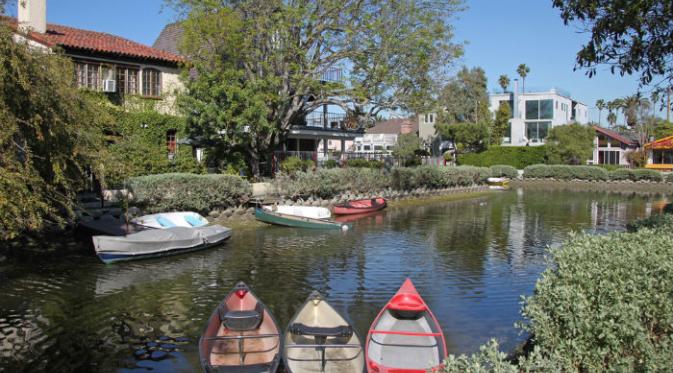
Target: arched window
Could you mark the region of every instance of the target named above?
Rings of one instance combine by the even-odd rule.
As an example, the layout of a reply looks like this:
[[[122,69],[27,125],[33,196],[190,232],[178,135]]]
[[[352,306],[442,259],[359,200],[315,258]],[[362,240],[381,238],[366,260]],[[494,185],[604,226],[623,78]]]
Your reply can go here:
[[[143,69],[142,76],[143,79],[142,84],[142,93],[144,96],[157,97],[161,96],[161,73],[159,70],[151,68]]]

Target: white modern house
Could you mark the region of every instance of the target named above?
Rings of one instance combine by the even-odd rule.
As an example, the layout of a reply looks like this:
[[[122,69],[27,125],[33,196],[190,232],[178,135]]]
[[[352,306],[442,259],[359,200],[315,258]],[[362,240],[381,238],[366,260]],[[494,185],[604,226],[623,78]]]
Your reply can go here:
[[[490,111],[495,114],[502,102],[509,104],[512,112],[512,118],[510,122],[509,130],[503,140],[503,145],[513,146],[540,145],[544,143],[550,128],[571,123],[587,124],[589,120],[587,105],[571,98],[569,94],[558,89],[553,89],[543,92],[518,93],[518,81],[514,81],[514,92],[495,93],[490,95]]]

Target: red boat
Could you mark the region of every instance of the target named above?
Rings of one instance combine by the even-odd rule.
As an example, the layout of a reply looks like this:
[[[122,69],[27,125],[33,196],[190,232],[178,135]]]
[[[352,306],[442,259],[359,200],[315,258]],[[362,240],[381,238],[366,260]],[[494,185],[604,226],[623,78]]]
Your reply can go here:
[[[387,204],[385,199],[381,197],[376,197],[376,198],[356,200],[349,201],[344,203],[335,205],[332,212],[336,215],[345,215],[360,214],[377,211],[385,208]]]
[[[368,333],[365,347],[366,353],[366,365],[369,373],[422,373],[440,368],[446,356],[446,346],[444,336],[440,326],[434,315],[419,294],[410,279],[407,279],[398,291],[381,311],[372,324]]]

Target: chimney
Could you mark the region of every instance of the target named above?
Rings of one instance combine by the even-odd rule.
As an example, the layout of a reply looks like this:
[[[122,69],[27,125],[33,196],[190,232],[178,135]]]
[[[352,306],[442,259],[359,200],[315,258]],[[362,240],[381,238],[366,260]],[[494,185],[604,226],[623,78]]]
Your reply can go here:
[[[407,134],[412,133],[412,124],[408,122],[403,122],[400,128],[400,134]]]
[[[518,79],[514,79],[513,99],[512,112],[512,118],[518,118],[519,100],[519,83]]]
[[[18,0],[18,18],[19,30],[23,32],[34,31],[32,32],[45,33],[46,31],[46,0]]]

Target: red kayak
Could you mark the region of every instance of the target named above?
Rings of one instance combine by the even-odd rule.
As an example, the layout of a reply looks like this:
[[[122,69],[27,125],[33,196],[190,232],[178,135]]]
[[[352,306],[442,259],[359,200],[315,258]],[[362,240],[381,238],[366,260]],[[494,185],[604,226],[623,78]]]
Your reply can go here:
[[[335,205],[333,211],[334,215],[346,215],[359,214],[377,211],[385,208],[387,204],[385,199],[381,197],[377,197],[370,199],[353,200],[344,203]]]
[[[365,347],[367,369],[369,373],[422,373],[439,368],[446,357],[446,344],[440,325],[427,305],[418,293],[410,279],[407,279],[398,291],[381,311],[372,324],[368,333]]]

